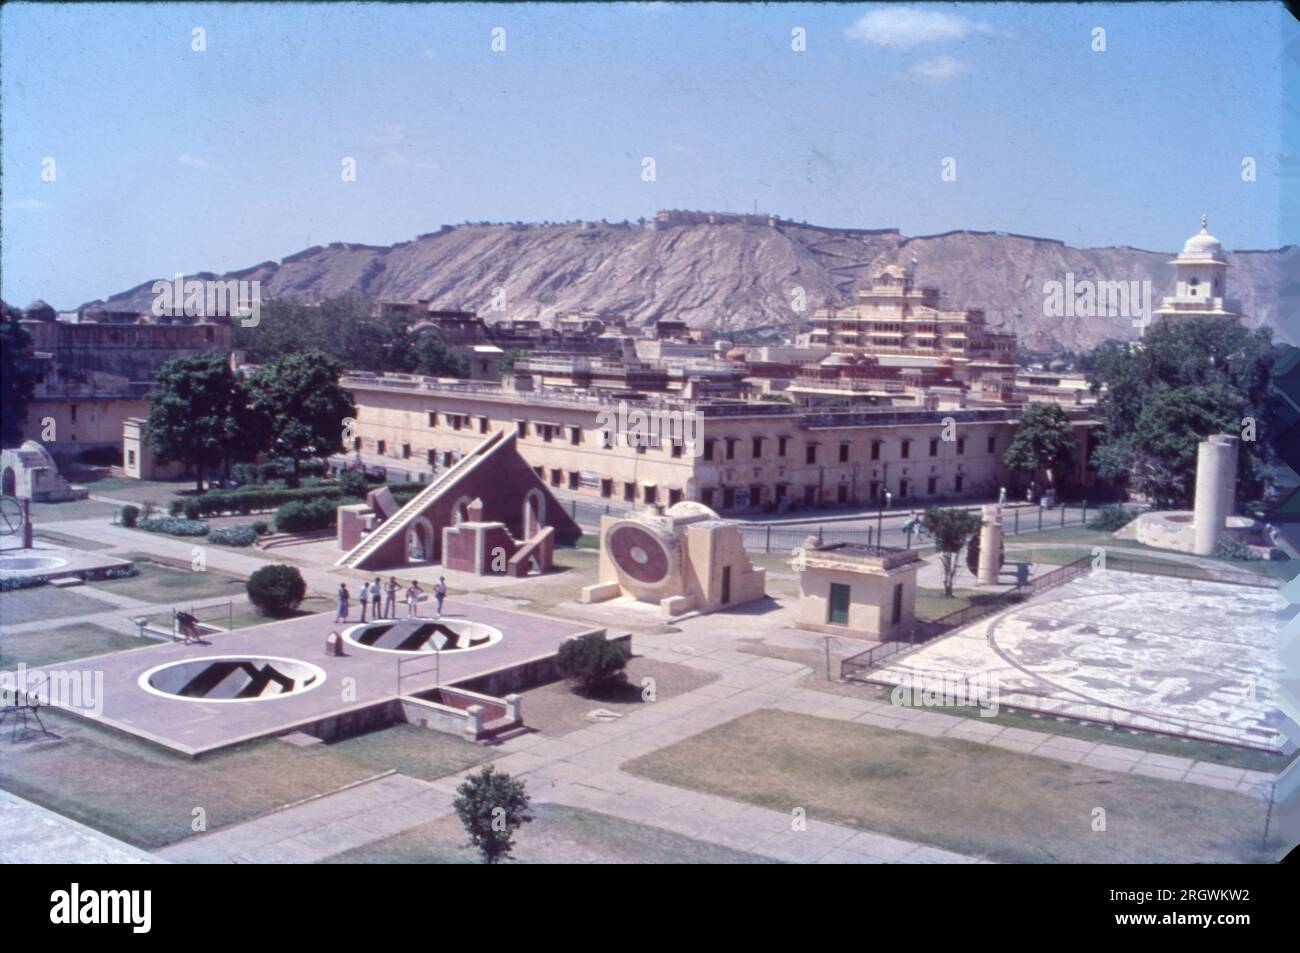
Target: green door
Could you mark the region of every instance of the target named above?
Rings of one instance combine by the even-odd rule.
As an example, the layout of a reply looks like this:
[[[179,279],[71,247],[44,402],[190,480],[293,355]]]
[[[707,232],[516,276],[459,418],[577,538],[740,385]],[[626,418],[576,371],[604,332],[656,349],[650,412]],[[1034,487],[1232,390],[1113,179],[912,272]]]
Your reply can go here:
[[[846,584],[830,583],[829,614],[828,621],[833,624],[848,625],[849,621],[850,586]]]

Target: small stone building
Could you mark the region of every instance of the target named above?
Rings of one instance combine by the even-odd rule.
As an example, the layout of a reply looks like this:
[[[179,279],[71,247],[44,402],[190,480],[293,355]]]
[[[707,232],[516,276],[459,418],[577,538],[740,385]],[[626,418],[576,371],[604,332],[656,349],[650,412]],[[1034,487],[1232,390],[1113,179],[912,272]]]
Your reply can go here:
[[[923,561],[915,551],[844,543],[818,546],[815,536],[809,538],[795,560],[800,572],[799,628],[854,638],[882,641],[903,637],[914,623],[917,575]]]

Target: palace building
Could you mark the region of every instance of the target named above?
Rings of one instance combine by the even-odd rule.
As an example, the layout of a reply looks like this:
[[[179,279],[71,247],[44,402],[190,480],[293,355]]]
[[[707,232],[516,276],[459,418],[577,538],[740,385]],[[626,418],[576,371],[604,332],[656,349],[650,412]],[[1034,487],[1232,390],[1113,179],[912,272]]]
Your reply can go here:
[[[1173,294],[1165,297],[1154,313],[1156,319],[1176,320],[1197,317],[1209,317],[1241,319],[1240,303],[1226,297],[1229,263],[1221,243],[1209,233],[1207,215],[1202,215],[1200,232],[1189,238],[1178,256],[1169,263],[1175,266],[1175,289]]]

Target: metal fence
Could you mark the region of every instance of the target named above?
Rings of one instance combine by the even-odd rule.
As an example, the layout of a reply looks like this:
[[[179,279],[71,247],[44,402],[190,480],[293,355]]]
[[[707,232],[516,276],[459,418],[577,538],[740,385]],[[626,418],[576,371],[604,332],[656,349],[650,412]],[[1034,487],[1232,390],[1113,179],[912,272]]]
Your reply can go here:
[[[964,607],[937,619],[917,622],[900,638],[874,645],[863,652],[841,661],[841,680],[862,680],[866,673],[878,667],[887,659],[987,616],[1003,610],[1045,590],[1061,585],[1091,569],[1091,557],[1084,557],[1018,585],[1000,597]]]
[[[1112,548],[1106,554],[1103,569],[1110,570],[1215,582],[1259,588],[1275,589],[1280,587],[1282,579],[1225,567],[1212,568],[1174,562],[1131,558],[1117,553]]]

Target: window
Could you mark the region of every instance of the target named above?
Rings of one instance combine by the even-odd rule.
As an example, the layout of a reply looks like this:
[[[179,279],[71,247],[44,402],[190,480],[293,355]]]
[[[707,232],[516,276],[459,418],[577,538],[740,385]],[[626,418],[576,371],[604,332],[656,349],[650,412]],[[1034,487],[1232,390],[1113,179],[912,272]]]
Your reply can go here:
[[[839,446],[839,462],[844,463],[849,461],[850,449],[850,445],[847,443],[841,443]]]
[[[726,438],[726,459],[731,460],[735,458],[735,448],[736,442],[735,438]]]
[[[600,483],[600,493],[602,497],[608,498],[612,496],[612,489],[613,481],[610,479],[602,479]]]
[[[929,455],[932,457],[938,456],[939,442],[938,438],[931,438],[929,442]]]
[[[763,441],[764,441],[762,437],[754,437],[752,440],[752,455],[753,459],[757,460],[762,458]]]
[[[938,478],[933,476],[928,478],[927,485],[927,494],[931,496],[935,495],[937,491]]]
[[[675,440],[671,445],[670,449],[672,458],[680,458],[683,453],[683,446]]]
[[[675,505],[682,501],[683,495],[682,490],[677,488],[671,488],[669,491],[669,505]]]
[[[70,419],[74,424],[77,420],[77,405],[73,404],[74,405],[70,405]]]
[[[436,450],[431,449],[427,451],[426,459],[429,466],[436,466]]]
[[[568,488],[571,490],[578,490],[580,485],[580,474],[576,471],[570,471],[568,475]]]
[[[870,459],[877,462],[880,458],[881,450],[881,441],[872,441]]]
[[[403,443],[402,446],[402,455],[401,453],[403,459],[410,459],[411,455],[411,445],[408,443]]]
[[[353,440],[353,449],[359,452],[362,448],[362,438],[356,436]]]
[[[893,595],[893,600],[891,616],[891,624],[897,624],[901,622],[902,616],[903,592],[903,584],[900,583],[895,585]]]
[[[900,498],[905,498],[908,496],[909,482],[907,479],[900,479],[899,484],[899,494]]]
[[[376,443],[376,450],[379,455],[384,455],[386,452],[386,441],[382,440],[378,440]]]
[[[635,502],[636,496],[636,484],[628,482],[624,484],[624,490],[623,497],[625,502]]]
[[[560,487],[562,482],[563,475],[561,470],[557,469],[551,469],[551,485],[554,487]]]
[[[987,453],[991,454],[995,453],[996,447],[996,436],[991,435],[987,439]]]
[[[707,488],[701,491],[701,500],[705,506],[712,508],[715,494],[715,490],[712,488]]]
[[[570,428],[570,444],[576,446],[582,443],[582,431],[580,427],[575,426]]]
[[[735,493],[734,488],[723,488],[723,509],[728,510],[735,508]]]
[[[961,437],[956,441],[957,447],[956,451],[958,455],[964,455],[965,443],[966,441],[964,437]]]
[[[848,502],[848,486],[845,484],[839,484],[837,487],[837,503],[844,504]]]
[[[528,422],[525,420],[519,420],[517,423],[518,438],[526,438],[528,435]]]
[[[787,455],[787,449],[788,437],[783,436],[778,438],[778,457],[784,457]]]
[[[831,583],[828,604],[828,622],[832,624],[849,625],[849,612],[851,592],[851,588],[848,584]]]
[[[805,447],[805,462],[808,464],[812,464],[816,463],[817,457],[817,447],[815,444],[811,444]]]
[[[959,493],[963,490],[964,475],[958,473],[955,478],[955,491]]]
[[[448,418],[452,426],[453,430],[458,431],[462,428],[462,417],[459,415],[448,415]]]
[[[644,502],[648,505],[653,505],[657,503],[657,488],[654,486],[646,486],[644,489]]]
[[[910,452],[911,440],[903,440],[901,446],[901,455],[902,459],[910,459]]]
[[[489,420],[486,416],[479,417],[479,434],[485,434],[488,432],[489,424]]]
[[[438,416],[436,411],[429,411],[427,414],[427,423],[430,428],[437,427],[438,423]]]
[[[714,439],[707,439],[704,441],[703,456],[704,460],[711,461],[714,459]]]
[[[136,462],[136,452],[133,450],[129,450],[127,455],[128,457],[128,466],[134,466]]]
[[[551,425],[543,424],[540,428],[541,435],[544,441],[548,443],[552,441],[553,431],[554,428]]]

